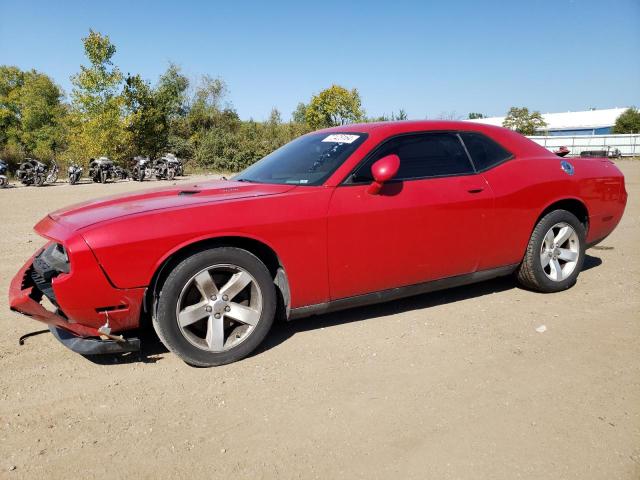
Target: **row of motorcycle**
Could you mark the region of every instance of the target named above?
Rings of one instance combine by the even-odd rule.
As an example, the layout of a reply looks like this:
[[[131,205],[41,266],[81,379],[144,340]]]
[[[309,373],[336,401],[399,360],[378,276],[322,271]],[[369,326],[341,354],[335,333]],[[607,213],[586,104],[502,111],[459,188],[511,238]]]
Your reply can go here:
[[[137,181],[143,181],[153,178],[171,180],[184,174],[184,169],[182,161],[174,155],[170,153],[152,161],[149,157],[138,156],[133,159],[133,165],[130,171],[116,164],[107,157],[92,158],[89,163],[88,176],[94,183],[105,183],[109,181],[124,180],[131,178]],[[38,160],[26,159],[19,167],[16,173],[17,177],[23,185],[41,186],[46,183],[53,184],[58,180],[59,170],[58,164],[54,161],[48,166]],[[68,167],[68,181],[72,186],[80,181],[84,168],[74,163]],[[7,186],[8,182],[7,174],[8,164],[0,159],[0,188]]]

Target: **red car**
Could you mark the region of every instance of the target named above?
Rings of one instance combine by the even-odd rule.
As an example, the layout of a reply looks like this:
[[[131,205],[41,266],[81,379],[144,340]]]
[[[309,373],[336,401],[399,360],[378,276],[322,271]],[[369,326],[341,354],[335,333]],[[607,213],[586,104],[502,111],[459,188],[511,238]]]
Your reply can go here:
[[[45,322],[62,342],[81,354],[135,350],[140,342],[125,333],[140,326],[141,319],[150,318],[163,344],[190,364],[204,366],[225,364],[245,357],[264,340],[278,311],[290,319],[379,302],[516,273],[518,281],[527,288],[549,293],[572,287],[581,269],[586,249],[609,235],[621,219],[627,199],[623,175],[609,159],[563,159],[511,130],[468,122],[413,121],[349,125],[310,133],[287,144],[229,180],[175,186],[89,202],[52,213],[39,222],[34,229],[50,241],[16,274],[9,291],[11,309]],[[42,306],[43,295],[56,309]]]

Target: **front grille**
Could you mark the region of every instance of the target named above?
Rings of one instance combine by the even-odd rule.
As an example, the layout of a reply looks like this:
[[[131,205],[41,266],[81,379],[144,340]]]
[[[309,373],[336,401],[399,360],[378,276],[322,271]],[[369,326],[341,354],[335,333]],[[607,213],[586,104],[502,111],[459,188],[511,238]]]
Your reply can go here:
[[[34,292],[33,295],[46,296],[54,305],[58,306],[57,300],[52,285],[53,279],[61,273],[69,273],[69,266],[67,256],[62,245],[56,244],[51,244],[38,255],[34,258],[32,266],[27,271],[28,278],[23,279],[23,284],[29,281],[38,293]]]
[[[30,271],[30,277],[33,283],[33,286],[38,289],[41,294],[44,294],[53,304],[57,306],[57,301],[53,290],[51,281],[53,277],[50,277],[47,281],[47,279],[44,275],[40,273],[33,267]]]

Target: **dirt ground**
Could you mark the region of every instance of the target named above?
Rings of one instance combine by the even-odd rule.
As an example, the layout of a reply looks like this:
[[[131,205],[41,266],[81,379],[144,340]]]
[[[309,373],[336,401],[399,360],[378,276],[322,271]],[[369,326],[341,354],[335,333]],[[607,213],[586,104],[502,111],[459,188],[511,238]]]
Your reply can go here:
[[[6,293],[13,274],[43,241],[32,230],[33,224],[51,210],[89,198],[153,186],[129,181],[115,184],[13,188],[0,193],[0,478],[264,478],[611,479],[640,479],[640,162],[620,161],[629,194],[628,208],[618,229],[596,249],[589,250],[585,267],[575,287],[561,294],[541,295],[517,288],[511,279],[502,279],[390,303],[276,325],[263,348],[249,359],[224,367],[205,369],[191,368],[165,350],[152,333],[144,336],[142,354],[91,360],[68,351],[48,333],[28,338],[23,346],[17,345],[20,335],[44,329],[42,324],[8,311]]]

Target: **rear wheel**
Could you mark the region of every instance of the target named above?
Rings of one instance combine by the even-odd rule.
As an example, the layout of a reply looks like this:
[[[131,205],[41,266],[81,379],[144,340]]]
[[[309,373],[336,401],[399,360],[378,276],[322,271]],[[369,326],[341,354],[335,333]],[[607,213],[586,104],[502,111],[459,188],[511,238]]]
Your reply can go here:
[[[518,280],[525,287],[545,293],[561,291],[574,285],[581,270],[584,260],[586,236],[585,228],[575,215],[565,210],[554,210],[543,217],[535,227],[529,242],[525,256],[518,270]]]
[[[179,263],[171,272],[162,286],[153,323],[156,331],[166,347],[188,363],[197,366],[210,366],[226,364],[242,359],[252,352],[262,341],[271,328],[276,310],[276,295],[274,283],[265,265],[254,255],[244,250],[231,247],[221,247],[197,253]]]

